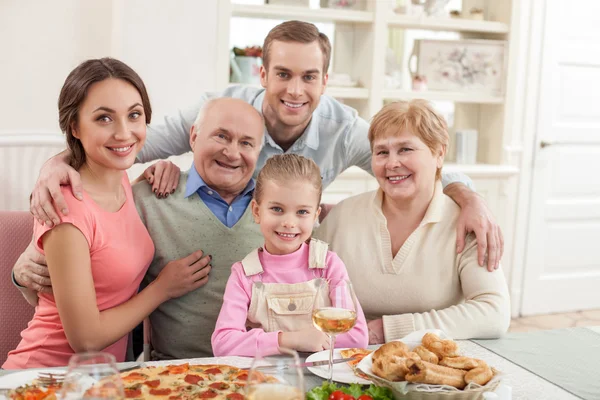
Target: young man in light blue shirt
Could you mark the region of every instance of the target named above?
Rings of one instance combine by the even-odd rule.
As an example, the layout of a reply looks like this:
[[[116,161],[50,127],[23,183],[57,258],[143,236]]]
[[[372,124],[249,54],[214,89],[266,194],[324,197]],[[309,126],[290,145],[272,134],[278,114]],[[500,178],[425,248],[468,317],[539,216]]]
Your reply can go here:
[[[370,172],[371,151],[367,135],[369,124],[353,109],[324,94],[331,52],[329,39],[312,24],[298,21],[287,21],[272,29],[265,40],[263,48],[263,65],[260,69],[262,89],[235,85],[218,94],[204,94],[198,103],[174,116],[166,117],[163,124],[149,124],[146,143],[138,158],[144,162],[190,152],[189,132],[200,107],[207,99],[215,97],[235,97],[252,104],[265,118],[265,141],[256,168],[256,175],[270,156],[287,152],[299,154],[314,160],[321,168],[324,187],[328,185],[343,171],[353,165]],[[457,238],[457,252],[463,251],[465,235],[472,230],[477,235],[479,263],[483,266],[487,255],[487,269],[497,268],[503,249],[502,234],[482,198],[469,189],[470,179],[463,174],[443,174],[444,191],[461,207]],[[34,191],[31,212],[39,219],[50,223],[58,218],[51,201],[55,201],[57,211],[67,208],[58,187],[62,184],[70,183],[75,194],[81,190],[78,175],[64,162],[66,156],[62,153],[50,160],[42,170]],[[173,191],[178,181],[178,174],[171,174],[167,182],[162,179],[162,167],[151,166],[146,174],[160,196]]]

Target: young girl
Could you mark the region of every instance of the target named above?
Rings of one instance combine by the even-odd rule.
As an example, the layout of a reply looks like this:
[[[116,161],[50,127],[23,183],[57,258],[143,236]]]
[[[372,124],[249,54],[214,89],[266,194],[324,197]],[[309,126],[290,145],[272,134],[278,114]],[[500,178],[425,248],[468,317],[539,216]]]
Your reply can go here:
[[[319,167],[311,160],[292,153],[271,157],[259,173],[251,206],[255,221],[259,224],[265,240],[264,247],[253,251],[242,261],[234,264],[225,292],[223,303],[212,338],[212,345],[215,356],[233,355],[240,356],[254,356],[258,351],[262,355],[279,354],[279,347],[311,352],[329,349],[328,337],[314,327],[311,321],[312,308],[318,285],[324,281],[331,282],[349,279],[345,266],[336,254],[327,250],[327,244],[310,238],[314,224],[320,212],[322,185]],[[348,332],[336,337],[336,347],[365,347],[368,343],[368,333],[364,314],[358,305],[356,325]],[[330,299],[322,299],[325,304]]]
[[[62,88],[58,102],[60,127],[65,134],[71,154],[70,165],[80,173],[84,190],[77,200],[68,186],[61,189],[69,208],[69,215],[63,215],[59,224],[53,225],[35,222],[33,239],[37,248],[45,254],[52,283],[53,294],[40,294],[34,317],[22,334],[22,339],[17,348],[9,353],[3,369],[14,369],[66,365],[74,352],[101,350],[114,354],[117,361],[124,361],[128,333],[162,302],[184,294],[205,283],[192,276],[196,269],[188,267],[197,257],[196,252],[185,262],[177,261],[167,264],[155,281],[137,295],[138,287],[153,257],[154,245],[136,210],[126,171],[133,163],[146,138],[146,124],[150,123],[151,111],[148,94],[140,77],[128,66],[116,59],[102,58],[83,62],[69,74]]]

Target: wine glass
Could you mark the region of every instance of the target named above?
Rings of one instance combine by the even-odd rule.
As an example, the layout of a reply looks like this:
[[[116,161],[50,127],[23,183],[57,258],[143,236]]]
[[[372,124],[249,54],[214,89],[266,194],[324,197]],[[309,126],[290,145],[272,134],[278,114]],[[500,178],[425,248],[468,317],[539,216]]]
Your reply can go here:
[[[303,400],[305,396],[303,368],[300,364],[300,360],[297,352],[290,349],[280,348],[280,355],[262,357],[258,355],[254,358],[251,369],[249,371],[247,384],[245,388],[245,395],[247,400]]]
[[[125,399],[123,384],[117,367],[115,358],[112,354],[100,352],[77,353],[71,357],[69,361],[68,367],[62,387],[59,398],[63,400],[80,399]]]
[[[333,376],[333,359],[335,344],[335,338],[337,334],[348,332],[354,327],[357,317],[357,304],[356,297],[351,282],[347,280],[331,281],[328,282],[323,280],[318,287],[313,305],[312,320],[315,327],[329,336],[330,340],[329,363],[329,376],[328,380],[331,384]]]

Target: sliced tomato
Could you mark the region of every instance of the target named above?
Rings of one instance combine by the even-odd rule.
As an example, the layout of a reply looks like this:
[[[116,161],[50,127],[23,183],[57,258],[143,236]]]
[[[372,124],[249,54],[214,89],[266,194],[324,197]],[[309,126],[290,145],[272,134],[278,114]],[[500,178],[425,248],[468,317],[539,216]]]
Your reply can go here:
[[[224,382],[216,382],[211,384],[210,383],[209,387],[218,390],[224,390],[229,388],[229,384],[228,384]]]
[[[122,380],[127,381],[140,381],[145,380],[149,377],[147,375],[136,372],[133,372],[124,377],[122,377]]]
[[[187,372],[189,369],[189,364],[185,363],[186,364],[176,365],[171,365],[167,366],[168,369],[170,374],[181,374]]]
[[[184,379],[185,382],[192,384],[196,384],[201,381],[205,381],[204,380],[201,376],[192,374],[188,374]]]
[[[166,396],[172,393],[172,389],[168,388],[164,388],[160,389],[153,388],[148,392],[152,395],[159,396]]]
[[[141,389],[131,389],[127,388],[125,389],[124,390],[126,399],[127,398],[136,398],[141,397],[142,393]]]
[[[218,368],[210,368],[204,371],[204,372],[208,374],[220,374],[223,372]]]
[[[370,395],[362,394],[364,395],[359,396],[357,400],[373,400],[373,399]]]
[[[144,384],[152,388],[157,388],[160,384],[160,380],[152,380],[150,381],[145,381]]]

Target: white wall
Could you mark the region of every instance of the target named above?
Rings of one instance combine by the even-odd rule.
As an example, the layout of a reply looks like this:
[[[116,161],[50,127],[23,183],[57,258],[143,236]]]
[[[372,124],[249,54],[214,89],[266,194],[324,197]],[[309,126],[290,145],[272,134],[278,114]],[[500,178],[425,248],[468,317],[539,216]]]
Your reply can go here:
[[[0,119],[0,131],[23,130],[58,130],[56,105],[59,91],[68,72],[81,60],[87,57],[103,55],[109,52],[109,44],[102,40],[102,33],[110,31],[110,23],[107,28],[102,21],[110,21],[110,10],[100,2],[80,2],[76,0],[64,0],[45,2],[30,0],[3,0],[0,5],[0,108],[2,115]]]
[[[167,2],[159,0],[56,0],[48,1],[26,0],[0,0],[0,183],[5,190],[0,198],[0,209],[27,209],[27,199],[41,165],[49,155],[60,150],[61,137],[58,125],[57,102],[59,91],[67,75],[74,67],[85,59],[110,56],[123,60],[140,74],[148,87],[153,108],[153,122],[159,122],[162,117],[196,102],[199,92],[217,90],[217,73],[215,65],[217,54],[217,1],[173,0]],[[30,149],[32,140],[38,144],[37,149]]]

